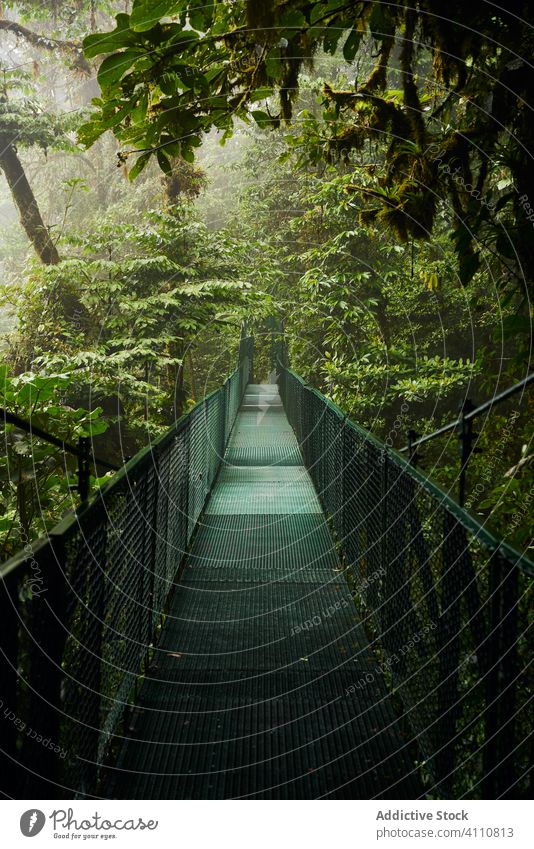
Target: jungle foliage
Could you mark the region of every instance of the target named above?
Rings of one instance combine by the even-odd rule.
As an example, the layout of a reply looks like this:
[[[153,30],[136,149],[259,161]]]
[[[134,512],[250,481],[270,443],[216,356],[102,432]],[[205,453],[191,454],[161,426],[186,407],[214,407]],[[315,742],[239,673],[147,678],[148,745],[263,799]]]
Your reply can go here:
[[[534,141],[528,106],[529,93],[534,87],[534,71],[526,58],[532,54],[532,28],[522,24],[530,18],[528,2],[515,2],[489,11],[486,2],[447,2],[444,16],[434,3],[345,3],[338,0],[201,4],[190,0],[134,1],[130,15],[120,13],[113,30],[91,34],[83,41],[86,58],[105,55],[97,73],[102,92],[96,115],[80,129],[79,139],[88,145],[110,128],[121,143],[120,159],[132,164],[130,174],[134,178],[154,155],[163,171],[171,169],[170,158],[179,155],[191,162],[206,132],[215,127],[228,136],[238,118],[277,128],[294,117],[301,73],[318,54],[334,55],[339,48],[349,67],[363,53],[375,50],[375,62],[363,79],[351,72],[348,85],[340,89],[336,80],[324,80],[321,118],[305,125],[306,156],[327,161],[348,160],[368,143],[381,149],[381,167],[366,172],[368,180],[349,183],[346,189],[360,199],[359,220],[392,229],[401,241],[430,238],[442,200],[452,210],[452,234],[462,282],[467,283],[481,264],[485,248],[499,255],[507,284],[522,286],[524,280],[533,281],[534,265],[529,228],[521,201],[534,183],[533,161],[528,152]]]
[[[259,378],[270,372],[268,315],[284,317],[293,365],[305,378],[398,450],[411,426],[424,433],[453,418],[466,395],[478,402],[524,376],[530,365],[531,323],[529,301],[533,272],[531,226],[525,199],[533,183],[530,109],[532,37],[526,1],[498,9],[483,2],[447,4],[445,18],[434,3],[242,2],[203,4],[186,0],[116,4],[102,0],[57,0],[49,3],[6,3],[0,25],[0,146],[12,159],[0,161],[6,181],[1,199],[17,210],[22,230],[12,214],[0,246],[3,312],[13,332],[3,338],[5,404],[38,419],[52,432],[75,439],[91,421],[96,453],[119,464],[222,380],[234,364],[239,324],[245,316],[257,336]],[[471,461],[472,508],[518,546],[528,545],[527,519],[509,530],[510,518],[532,491],[530,405],[525,399],[482,422],[478,454]],[[46,446],[29,442],[7,428],[1,511],[6,555],[50,525],[72,502],[72,468]],[[424,470],[452,489],[459,469],[455,437],[427,449]],[[40,452],[31,472],[31,450]]]

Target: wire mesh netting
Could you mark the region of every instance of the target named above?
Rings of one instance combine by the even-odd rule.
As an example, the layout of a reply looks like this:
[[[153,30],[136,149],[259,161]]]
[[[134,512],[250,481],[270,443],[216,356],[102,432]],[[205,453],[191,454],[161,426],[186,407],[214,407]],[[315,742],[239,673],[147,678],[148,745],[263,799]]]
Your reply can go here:
[[[478,522],[402,458],[344,416],[337,407],[279,362],[279,387],[291,430],[273,388],[267,393],[249,382],[252,371],[252,339],[242,338],[238,370],[164,436],[131,460],[91,502],[1,568],[0,596],[1,758],[6,795],[42,799],[94,795],[111,742],[130,721],[129,710],[149,647],[156,642],[170,590],[202,513],[202,526],[185,566],[184,586],[199,623],[213,617],[213,583],[261,589],[269,606],[286,610],[289,584],[320,584],[335,595],[343,585],[341,567],[361,602],[360,648],[365,655],[370,641],[380,658],[380,681],[373,661],[377,698],[384,701],[385,683],[397,696],[405,714],[394,723],[411,730],[406,745],[416,739],[429,795],[443,798],[529,796],[532,789],[529,766],[532,762],[531,703],[533,686],[528,596],[534,564],[487,532]],[[220,632],[190,627],[191,653],[203,656],[218,641],[243,640],[221,616]],[[370,720],[357,733],[369,748],[356,791],[364,799],[370,785],[365,769],[375,762],[367,725],[393,722],[393,713],[379,717],[368,704]],[[200,691],[209,685],[225,707],[234,706],[237,690],[225,689],[199,665],[194,671]],[[211,794],[237,792],[243,786],[237,766],[234,773],[210,789]],[[379,777],[383,785],[404,780],[405,763],[397,760],[390,776]],[[185,639],[182,625],[165,629],[159,644]],[[307,632],[293,647],[311,669]],[[155,783],[150,793],[179,794],[180,775],[165,788]],[[340,568],[321,509],[326,513],[343,558]],[[172,674],[175,652],[169,652],[162,675]],[[307,745],[310,728],[303,722],[298,739]],[[412,776],[404,791],[418,794],[419,783]],[[292,624],[283,619],[273,625],[275,636]],[[218,491],[204,508],[220,468]],[[311,769],[312,793],[319,793],[320,782]],[[288,661],[273,654],[264,668]],[[295,614],[295,621],[311,616],[312,607]],[[317,490],[306,483],[302,458]],[[320,733],[338,734],[333,720]],[[221,776],[228,768],[221,749]],[[191,734],[203,735],[202,727],[191,726]],[[243,606],[242,619],[255,611]]]
[[[422,788],[402,722],[385,687],[341,567],[322,508],[273,384],[248,386],[220,472],[200,521],[173,596],[148,675],[139,693],[134,724],[124,732],[117,762],[107,767],[106,794],[113,798],[202,799],[419,798]],[[293,451],[300,465],[259,464],[268,458],[264,450],[281,446]],[[252,464],[228,465],[228,454],[246,443]],[[264,413],[276,411],[268,430],[263,427]]]
[[[425,774],[434,794],[443,798],[528,796],[532,789],[529,767],[532,762],[532,659],[531,620],[526,600],[534,570],[532,562],[493,537],[476,520],[402,458],[345,417],[337,407],[279,362],[281,397],[320,498],[333,527],[369,628],[380,650],[385,677],[402,701],[404,712],[418,743]]]
[[[14,721],[0,723],[0,749],[3,753],[4,793],[17,797],[51,798],[94,793],[109,741],[122,720],[155,633],[172,584],[217,473],[252,367],[252,339],[242,338],[238,368],[219,390],[207,397],[160,439],[137,454],[92,501],[51,531],[49,536],[2,566],[0,592],[2,706]],[[37,573],[42,579],[38,589],[30,590]]]

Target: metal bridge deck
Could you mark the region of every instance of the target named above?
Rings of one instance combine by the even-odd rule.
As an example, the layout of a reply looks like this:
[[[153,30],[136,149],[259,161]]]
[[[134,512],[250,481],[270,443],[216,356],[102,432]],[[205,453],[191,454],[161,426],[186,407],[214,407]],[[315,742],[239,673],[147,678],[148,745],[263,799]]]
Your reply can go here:
[[[345,580],[321,507],[274,385],[249,385],[229,442],[222,467],[173,596],[152,667],[146,677],[116,768],[109,771],[108,796],[114,798],[167,799],[213,799],[416,798],[422,793],[401,725],[394,711]]]

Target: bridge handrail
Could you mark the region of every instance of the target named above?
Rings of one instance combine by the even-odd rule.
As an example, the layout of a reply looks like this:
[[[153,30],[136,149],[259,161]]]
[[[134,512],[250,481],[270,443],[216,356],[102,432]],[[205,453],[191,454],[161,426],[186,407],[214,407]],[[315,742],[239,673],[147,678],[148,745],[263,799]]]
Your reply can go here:
[[[410,463],[401,453],[404,449],[397,450],[388,446],[368,430],[347,417],[338,405],[309,384],[295,371],[281,365],[280,360],[277,365],[280,371],[284,370],[299,382],[305,389],[319,398],[343,420],[346,426],[357,432],[367,441],[372,444],[381,452],[383,457],[388,456],[435,499],[440,502],[475,536],[490,550],[499,550],[513,561],[524,571],[534,578],[534,562],[527,556],[494,535],[470,512],[459,504],[453,497],[430,478]]]
[[[408,741],[416,745],[434,796],[452,798],[479,794],[487,798],[528,796],[529,738],[532,694],[526,670],[532,661],[532,642],[527,639],[529,631],[528,594],[531,589],[534,565],[530,559],[490,533],[480,522],[406,460],[348,417],[333,403],[278,360],[280,392],[287,415],[301,445],[304,460],[336,536],[350,582],[360,599],[362,614],[382,660],[382,673],[403,704]]]
[[[234,421],[252,371],[253,338],[241,335],[238,367],[220,388],[208,395],[151,444],[142,449],[86,502],[69,514],[43,538],[29,544],[0,567],[0,701],[5,716],[0,723],[0,784],[4,793],[15,798],[72,798],[74,787],[81,796],[95,794],[109,744],[128,712],[138,677],[148,659],[147,650],[154,638],[178,569],[218,471]]]
[[[465,411],[455,420],[439,428],[412,441],[410,446],[405,446],[400,449],[401,454],[407,452],[432,440],[437,437],[456,429],[460,427],[463,421],[470,422],[488,410],[491,410],[496,405],[508,399],[518,392],[527,388],[530,384],[534,382],[534,372],[533,372],[520,381],[474,408],[470,407]]]

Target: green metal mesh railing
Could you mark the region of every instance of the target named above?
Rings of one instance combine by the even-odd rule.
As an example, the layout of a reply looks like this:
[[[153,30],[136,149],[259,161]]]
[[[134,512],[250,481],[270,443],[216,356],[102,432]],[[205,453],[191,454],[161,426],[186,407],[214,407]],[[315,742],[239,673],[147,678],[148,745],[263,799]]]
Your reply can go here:
[[[89,503],[67,518],[48,535],[4,565],[0,571],[0,756],[3,793],[16,798],[56,798],[95,794],[101,765],[113,734],[119,728],[176,575],[216,475],[252,368],[252,339],[241,338],[238,368],[222,387],[204,399],[163,436],[133,458]]]
[[[527,772],[533,760],[532,732],[532,622],[528,604],[534,564],[494,537],[444,493],[399,456],[355,424],[332,403],[278,361],[280,394],[323,506],[332,523],[348,571],[362,603],[362,611],[381,658],[381,671],[399,698],[407,722],[418,745],[431,794],[442,798],[528,796],[533,786]]]
[[[291,370],[285,358],[278,363],[280,394],[320,499],[331,523],[385,678],[405,716],[405,724],[417,744],[430,795],[447,798],[529,796],[533,790],[527,769],[534,759],[531,700],[533,691],[530,596],[534,564],[493,536],[426,477],[356,424]],[[242,338],[237,372],[157,441],[137,455],[93,499],[42,539],[0,568],[0,769],[3,794],[20,798],[68,798],[98,793],[99,769],[124,721],[151,644],[155,640],[172,584],[219,469],[232,427],[252,370],[252,339]],[[269,461],[287,466],[301,462],[299,451],[289,463],[281,440],[282,463],[274,454]],[[247,457],[240,456],[240,469],[247,469]]]

